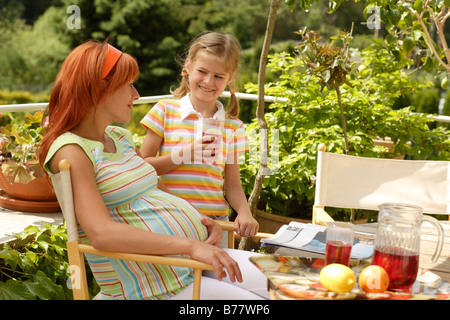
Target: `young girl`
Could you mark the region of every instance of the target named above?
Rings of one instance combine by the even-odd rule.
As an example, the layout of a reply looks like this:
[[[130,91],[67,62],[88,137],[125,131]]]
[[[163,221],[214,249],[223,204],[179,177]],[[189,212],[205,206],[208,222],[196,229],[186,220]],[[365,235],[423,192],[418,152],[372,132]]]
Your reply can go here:
[[[173,93],[176,100],[163,100],[158,102],[140,122],[148,130],[140,150],[142,155],[157,171],[162,181],[172,193],[188,201],[204,214],[216,219],[228,220],[228,202],[237,213],[235,221],[235,231],[242,236],[248,237],[257,233],[259,226],[256,220],[252,217],[240,180],[239,155],[247,150],[244,124],[238,119],[239,107],[234,91],[234,83],[240,60],[240,45],[232,35],[210,32],[199,36],[192,42],[183,65],[181,85]],[[214,118],[220,127],[216,130],[221,136],[205,134],[206,119]],[[226,111],[218,99],[228,85],[232,97]]]

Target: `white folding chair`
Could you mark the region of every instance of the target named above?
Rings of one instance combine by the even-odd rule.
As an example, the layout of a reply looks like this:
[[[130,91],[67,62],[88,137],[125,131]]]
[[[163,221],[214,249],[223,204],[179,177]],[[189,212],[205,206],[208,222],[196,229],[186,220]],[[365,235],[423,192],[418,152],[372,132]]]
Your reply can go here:
[[[433,214],[450,214],[449,161],[398,160],[392,159],[359,157],[325,152],[325,145],[320,144],[318,154],[316,179],[315,202],[313,208],[313,223],[326,225],[326,223],[333,220],[325,211],[325,207],[362,209],[378,211],[378,205],[385,202],[408,203],[422,207],[424,213]]]
[[[75,300],[88,300],[89,296],[85,266],[84,261],[84,253],[99,255],[119,259],[136,261],[148,263],[169,265],[192,268],[194,269],[193,299],[197,301],[200,297],[200,292],[201,276],[202,270],[214,270],[213,266],[202,262],[186,258],[168,257],[164,256],[136,254],[115,252],[108,252],[95,249],[92,245],[81,244],[78,236],[76,219],[74,209],[71,179],[70,172],[70,163],[66,160],[62,160],[59,164],[60,173],[52,175],[52,182],[66,222],[68,238],[67,246],[69,265],[71,269],[71,279],[73,294]]]

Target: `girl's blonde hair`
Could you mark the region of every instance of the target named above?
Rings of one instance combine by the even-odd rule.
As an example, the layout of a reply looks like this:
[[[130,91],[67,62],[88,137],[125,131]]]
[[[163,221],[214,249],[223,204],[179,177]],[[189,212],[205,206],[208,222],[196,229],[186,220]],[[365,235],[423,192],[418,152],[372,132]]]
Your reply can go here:
[[[232,34],[224,34],[216,32],[207,32],[199,35],[193,39],[185,55],[185,58],[179,63],[182,67],[182,78],[179,87],[175,90],[170,92],[174,95],[175,99],[179,99],[181,98],[190,92],[189,80],[184,67],[186,59],[195,60],[198,52],[204,50],[216,56],[224,65],[228,73],[233,76],[232,82],[230,82],[229,87],[231,94],[230,100],[227,108],[227,117],[232,118],[237,118],[239,114],[239,106],[238,101],[234,93],[235,89],[235,81],[236,75],[240,66],[241,58],[241,47],[237,39]]]

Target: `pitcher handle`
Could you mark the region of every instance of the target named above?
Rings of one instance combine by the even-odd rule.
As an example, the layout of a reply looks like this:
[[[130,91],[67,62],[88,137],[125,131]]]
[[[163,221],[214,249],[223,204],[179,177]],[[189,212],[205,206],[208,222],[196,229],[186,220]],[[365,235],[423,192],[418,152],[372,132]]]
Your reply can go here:
[[[440,256],[443,247],[444,239],[444,231],[442,226],[437,219],[434,218],[430,216],[424,215],[423,216],[423,220],[432,224],[435,226],[438,232],[438,239],[436,249],[431,259],[432,263],[436,262]]]

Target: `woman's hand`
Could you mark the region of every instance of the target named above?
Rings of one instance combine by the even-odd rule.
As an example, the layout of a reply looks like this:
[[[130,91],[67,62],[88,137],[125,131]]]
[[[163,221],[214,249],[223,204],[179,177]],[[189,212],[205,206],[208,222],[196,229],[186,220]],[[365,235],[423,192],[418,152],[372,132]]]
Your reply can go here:
[[[195,241],[191,248],[190,255],[191,258],[200,261],[210,264],[214,266],[216,272],[217,278],[220,281],[228,274],[230,281],[234,283],[235,281],[241,282],[243,281],[241,272],[238,263],[228,255],[225,251],[220,248],[211,245],[204,242]]]
[[[205,243],[210,244],[214,246],[219,246],[221,242],[223,231],[220,225],[214,220],[206,216],[202,216],[204,217],[201,220],[202,224],[205,225],[208,231],[208,235],[209,235]]]

